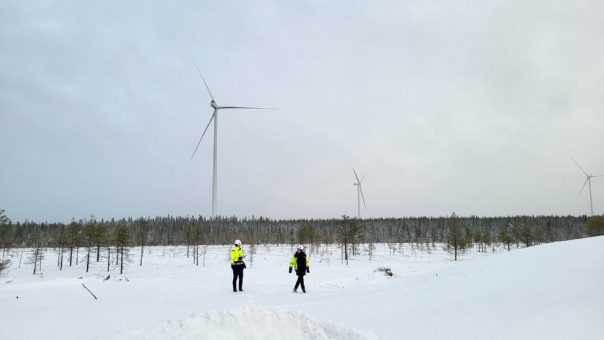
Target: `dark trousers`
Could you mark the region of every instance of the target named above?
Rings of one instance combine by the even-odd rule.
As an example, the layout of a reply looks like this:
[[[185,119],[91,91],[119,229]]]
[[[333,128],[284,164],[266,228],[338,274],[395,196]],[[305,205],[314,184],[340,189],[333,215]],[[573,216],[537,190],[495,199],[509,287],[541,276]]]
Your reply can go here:
[[[236,292],[236,286],[237,278],[239,278],[239,286],[238,284],[239,291],[242,291],[243,271],[243,266],[241,265],[232,265],[233,275],[233,279],[232,283],[233,287],[233,291]]]
[[[301,287],[303,292],[305,292],[304,277],[304,272],[300,273],[296,269],[296,273],[298,277],[297,281],[295,285],[294,290],[297,290],[300,285]]]

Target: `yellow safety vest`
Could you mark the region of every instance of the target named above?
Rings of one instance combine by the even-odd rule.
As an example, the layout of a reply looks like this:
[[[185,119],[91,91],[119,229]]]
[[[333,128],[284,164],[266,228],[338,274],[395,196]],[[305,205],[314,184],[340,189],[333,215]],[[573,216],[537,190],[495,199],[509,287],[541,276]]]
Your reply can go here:
[[[243,264],[243,260],[244,255],[242,250],[240,247],[234,246],[233,247],[230,251],[230,261],[231,265],[239,265]],[[239,258],[239,257],[243,258],[240,261]]]

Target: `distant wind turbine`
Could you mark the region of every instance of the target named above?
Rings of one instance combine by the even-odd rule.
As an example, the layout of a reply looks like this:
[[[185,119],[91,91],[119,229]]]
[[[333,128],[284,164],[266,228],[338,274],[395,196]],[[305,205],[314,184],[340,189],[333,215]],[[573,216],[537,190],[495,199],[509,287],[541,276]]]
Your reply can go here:
[[[210,105],[213,109],[213,113],[200,138],[191,157],[192,160],[196,152],[212,121],[214,121],[214,129],[213,162],[213,172],[212,195],[212,217],[216,216],[217,210],[217,135],[218,113],[220,110],[233,109],[243,109],[274,110],[271,108],[253,107],[231,106],[221,106],[216,103],[212,94],[197,64],[194,62],[198,72],[206,88],[211,100]]]
[[[602,177],[602,175],[591,175],[586,172],[578,163],[575,159],[571,157],[573,161],[579,168],[584,174],[586,176],[586,180],[579,193],[578,196],[579,197],[587,184],[588,184],[589,188],[590,206],[591,217],[592,215],[593,217],[593,203],[592,198],[591,183],[591,179],[595,177]]]
[[[362,182],[365,176],[365,174],[360,180],[355,170],[353,169],[354,174],[356,179],[356,181],[353,185],[357,187],[357,204],[358,212],[357,216],[360,220],[361,216],[360,209],[360,203],[362,197],[363,204],[365,208],[366,211],[366,206],[364,197],[362,189]]]

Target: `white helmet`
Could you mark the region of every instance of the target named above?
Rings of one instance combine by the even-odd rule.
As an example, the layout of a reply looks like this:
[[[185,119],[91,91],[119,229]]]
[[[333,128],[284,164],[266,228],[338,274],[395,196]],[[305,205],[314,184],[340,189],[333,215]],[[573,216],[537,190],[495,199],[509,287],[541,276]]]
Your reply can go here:
[[[300,244],[297,248],[297,250],[304,250],[304,247],[301,245]]]
[[[235,244],[234,242],[235,245],[239,245],[239,246],[243,243],[239,240],[235,240]]]

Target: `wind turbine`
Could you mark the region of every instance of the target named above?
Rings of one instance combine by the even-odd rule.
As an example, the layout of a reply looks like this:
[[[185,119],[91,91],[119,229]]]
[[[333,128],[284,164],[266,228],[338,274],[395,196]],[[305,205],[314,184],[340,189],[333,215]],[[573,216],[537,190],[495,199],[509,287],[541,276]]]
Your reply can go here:
[[[354,174],[356,179],[356,182],[352,184],[357,187],[357,204],[358,212],[357,216],[360,220],[361,217],[360,212],[360,205],[361,197],[366,211],[366,206],[364,197],[362,189],[362,182],[365,176],[365,174],[360,180],[355,170],[353,169]]]
[[[266,109],[271,110],[272,108],[251,107],[235,106],[221,106],[217,104],[196,62],[194,62],[197,70],[207,90],[211,100],[210,105],[213,109],[213,113],[200,138],[191,157],[192,160],[212,121],[214,122],[214,129],[213,160],[213,171],[212,194],[212,217],[216,216],[217,210],[217,149],[218,113],[220,110],[235,109],[248,109],[259,110]]]
[[[580,169],[584,174],[586,176],[586,180],[579,193],[578,197],[579,197],[587,184],[588,184],[589,188],[590,204],[590,208],[591,216],[593,216],[593,203],[592,198],[591,183],[591,179],[595,177],[602,177],[602,175],[591,175],[586,172],[577,162],[574,158],[570,157],[573,161]]]

